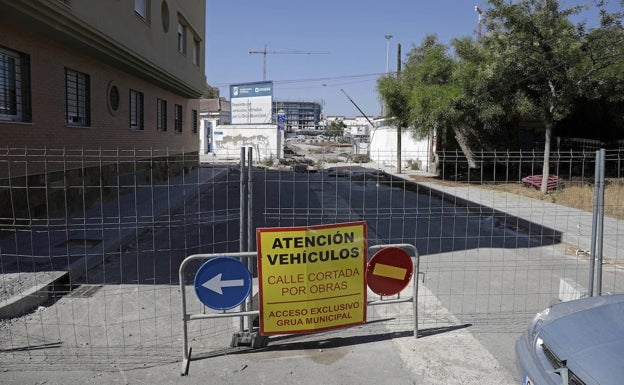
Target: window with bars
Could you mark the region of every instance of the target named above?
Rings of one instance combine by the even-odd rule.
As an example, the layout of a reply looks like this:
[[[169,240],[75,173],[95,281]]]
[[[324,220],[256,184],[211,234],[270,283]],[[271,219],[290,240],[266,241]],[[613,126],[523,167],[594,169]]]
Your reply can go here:
[[[166,132],[167,130],[167,101],[159,98],[157,100],[157,130],[162,132]]]
[[[192,133],[197,133],[198,131],[198,111],[193,109],[192,112]]]
[[[65,120],[67,125],[80,126],[91,126],[90,113],[90,75],[67,68],[65,68]]]
[[[30,62],[28,55],[0,47],[0,120],[27,122],[31,122]]]
[[[182,131],[182,123],[183,125],[182,116],[182,106],[177,104],[175,104],[175,114],[174,118],[175,124],[175,132],[177,133],[181,133]]]
[[[193,53],[192,51],[193,59],[193,64],[199,66],[200,64],[200,44],[199,40],[195,39],[193,39]]]
[[[144,97],[143,93],[132,89],[130,89],[130,106],[129,110],[130,116],[130,128],[136,130],[144,130]]]
[[[177,43],[178,41],[178,51],[183,54],[186,54],[186,26],[179,21],[178,24]]]

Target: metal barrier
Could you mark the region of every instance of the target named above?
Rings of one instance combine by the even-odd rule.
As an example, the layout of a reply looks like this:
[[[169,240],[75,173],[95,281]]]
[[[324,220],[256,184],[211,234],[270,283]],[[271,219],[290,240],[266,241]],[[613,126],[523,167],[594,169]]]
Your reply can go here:
[[[186,292],[184,275],[186,267],[190,262],[200,260],[207,260],[211,258],[224,256],[223,252],[216,254],[199,254],[190,256],[184,259],[179,268],[179,282],[181,295],[183,330],[183,358],[181,371],[181,375],[187,375],[190,362],[191,349],[188,345],[188,329],[187,324],[189,321],[215,318],[241,317],[241,332],[244,331],[244,317],[249,316],[248,322],[249,330],[251,333],[252,322],[251,317],[259,314],[259,310],[245,310],[253,307],[252,299],[254,295],[249,295],[242,311],[223,311],[223,313],[213,314],[188,314],[187,309]],[[250,259],[257,256],[257,252],[240,252],[238,253],[227,253],[227,256],[242,259],[247,258],[249,264]]]
[[[410,244],[393,244],[391,245],[378,245],[369,247],[369,251],[379,250],[385,247],[396,247],[408,249],[413,252],[412,259],[414,266],[414,271],[412,279],[412,283],[413,289],[411,297],[401,298],[399,293],[394,299],[384,299],[381,296],[379,300],[372,301],[368,301],[367,305],[371,306],[382,305],[386,305],[394,303],[412,302],[413,310],[413,322],[414,338],[418,338],[418,281],[420,261],[420,256],[416,247]]]
[[[241,317],[240,332],[232,340],[232,345],[235,345],[235,340],[244,341],[252,347],[261,347],[265,345],[266,340],[253,330],[253,317],[261,315],[259,310],[251,310],[253,306],[253,287],[245,302],[240,306],[240,310],[232,311],[225,310],[221,313],[211,314],[187,314],[186,286],[184,277],[187,266],[194,261],[208,260],[217,257],[232,257],[247,261],[247,266],[251,268],[251,260],[257,257],[257,252],[240,252],[238,253],[198,254],[187,257],[182,262],[179,269],[179,282],[181,295],[182,313],[183,341],[181,375],[184,376],[188,374],[192,350],[188,343],[188,322],[205,319]],[[367,306],[389,305],[399,303],[412,302],[414,338],[418,338],[418,289],[419,263],[420,257],[415,246],[410,244],[387,244],[368,247],[368,260],[372,251],[376,251],[388,247],[396,247],[409,250],[414,268],[412,279],[412,296],[401,298],[400,294],[386,298],[382,296],[374,300],[367,300]],[[244,317],[247,317],[247,331],[245,331]]]

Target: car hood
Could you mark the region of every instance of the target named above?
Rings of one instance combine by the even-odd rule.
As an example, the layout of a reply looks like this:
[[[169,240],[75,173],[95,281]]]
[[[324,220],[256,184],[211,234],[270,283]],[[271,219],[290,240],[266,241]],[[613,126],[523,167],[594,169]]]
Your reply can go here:
[[[595,383],[603,385],[621,383],[624,373],[624,295],[612,295],[614,296],[594,297],[583,300],[560,304],[553,306],[538,335],[551,352],[555,354],[560,361],[565,361],[568,368],[588,384]]]

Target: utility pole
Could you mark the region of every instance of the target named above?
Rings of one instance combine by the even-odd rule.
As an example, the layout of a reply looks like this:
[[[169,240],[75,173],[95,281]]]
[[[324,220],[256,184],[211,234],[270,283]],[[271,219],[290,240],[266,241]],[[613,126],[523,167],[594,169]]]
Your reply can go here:
[[[389,34],[384,35],[384,36],[387,41],[386,60],[386,76],[389,72],[389,53],[390,41],[393,37],[393,35]],[[385,116],[385,106],[383,102],[382,101],[381,110],[381,116]]]
[[[397,174],[401,174],[402,170],[401,169],[402,135],[402,128],[398,122],[397,127]],[[397,46],[397,81],[400,82],[401,62],[401,46],[400,42]]]
[[[267,54],[304,54],[308,55],[313,54],[327,54],[330,52],[322,51],[305,51],[293,50],[271,51],[267,51],[267,46],[265,45],[264,49],[260,51],[258,50],[250,50],[249,53],[250,55],[255,54],[263,54],[263,81],[266,81],[266,72]]]

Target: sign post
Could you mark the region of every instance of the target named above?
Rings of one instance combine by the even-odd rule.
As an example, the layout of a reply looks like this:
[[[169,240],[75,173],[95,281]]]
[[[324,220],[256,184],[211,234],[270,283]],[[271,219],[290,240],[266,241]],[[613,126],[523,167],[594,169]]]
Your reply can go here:
[[[366,222],[353,222],[349,223],[307,227],[257,229],[260,311],[260,331],[262,335],[294,333],[307,333],[366,323],[366,300],[365,265],[367,253],[366,246]]]
[[[248,269],[237,259],[229,257],[217,257],[208,260],[200,267],[196,273],[194,281],[194,285],[197,297],[203,304],[210,308],[217,310],[225,310],[233,308],[239,305],[246,299],[250,292],[252,283],[251,276]]]
[[[383,296],[390,296],[400,293],[409,283],[412,277],[414,268],[411,258],[407,252],[398,247],[384,247],[378,251],[372,256],[367,265],[366,276],[368,287],[377,294]]]

